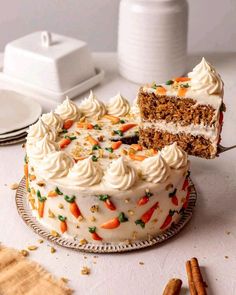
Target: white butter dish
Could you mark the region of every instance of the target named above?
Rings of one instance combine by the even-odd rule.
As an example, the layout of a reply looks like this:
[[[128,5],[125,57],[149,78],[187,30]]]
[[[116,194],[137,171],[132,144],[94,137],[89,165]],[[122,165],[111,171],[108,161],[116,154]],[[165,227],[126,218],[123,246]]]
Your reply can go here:
[[[6,45],[4,56],[3,67],[0,71],[0,79],[12,84],[24,91],[35,93],[35,92],[46,97],[57,101],[61,101],[67,96],[71,98],[75,97],[94,86],[102,80],[104,76],[104,71],[94,68],[92,57],[85,42],[75,39],[55,34],[52,34],[44,31],[31,34],[11,42]]]

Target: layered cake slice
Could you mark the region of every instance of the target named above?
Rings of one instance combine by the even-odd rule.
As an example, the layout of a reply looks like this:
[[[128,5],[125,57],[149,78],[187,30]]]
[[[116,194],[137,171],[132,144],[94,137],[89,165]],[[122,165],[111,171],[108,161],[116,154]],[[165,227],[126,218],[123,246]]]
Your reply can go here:
[[[139,132],[139,139],[141,144],[148,148],[160,149],[175,142],[189,154],[205,158],[214,158],[217,154],[217,148],[220,141],[220,136],[223,120],[223,112],[225,108],[223,101],[224,88],[224,84],[221,78],[212,65],[202,58],[202,61],[189,73],[187,77],[181,77],[172,79],[163,84],[158,85],[155,83],[143,87],[139,90],[138,97],[138,104],[140,109],[141,121]]]

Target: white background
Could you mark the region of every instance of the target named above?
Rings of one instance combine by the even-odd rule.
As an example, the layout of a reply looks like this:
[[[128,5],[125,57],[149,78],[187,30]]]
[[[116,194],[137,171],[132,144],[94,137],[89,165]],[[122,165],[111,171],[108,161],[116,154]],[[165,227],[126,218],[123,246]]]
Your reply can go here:
[[[12,40],[36,30],[43,29],[79,38],[88,42],[93,51],[115,51],[117,38],[118,14],[119,0],[0,0],[0,51],[2,51],[6,43]],[[195,51],[235,51],[236,47],[236,0],[189,0],[190,13],[189,32],[189,49],[191,52]]]

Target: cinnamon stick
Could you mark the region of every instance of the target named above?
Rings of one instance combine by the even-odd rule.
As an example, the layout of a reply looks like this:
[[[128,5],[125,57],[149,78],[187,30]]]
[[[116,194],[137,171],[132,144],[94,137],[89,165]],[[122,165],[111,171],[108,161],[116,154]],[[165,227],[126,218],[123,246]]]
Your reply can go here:
[[[189,289],[191,295],[197,295],[197,292],[194,285],[193,277],[192,272],[191,265],[190,261],[187,261],[186,264],[186,270],[188,279]]]
[[[205,287],[205,283],[204,283],[200,269],[197,258],[192,258],[190,261],[191,268],[192,272],[192,274],[194,285],[198,295],[206,295],[207,293]]]
[[[164,291],[163,294],[164,295],[179,295],[180,293],[181,288],[182,284],[182,281],[180,279],[174,278],[170,280],[166,286]]]

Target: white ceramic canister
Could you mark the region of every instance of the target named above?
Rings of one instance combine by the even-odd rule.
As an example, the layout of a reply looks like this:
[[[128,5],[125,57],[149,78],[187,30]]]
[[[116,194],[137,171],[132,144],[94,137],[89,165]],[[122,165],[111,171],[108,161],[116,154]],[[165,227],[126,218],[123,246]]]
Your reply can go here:
[[[188,5],[187,0],[121,0],[119,16],[118,45],[118,58],[120,75],[134,82],[143,84],[143,83],[156,81],[158,83],[164,82],[172,77],[184,75],[186,68],[187,40],[188,22]]]

